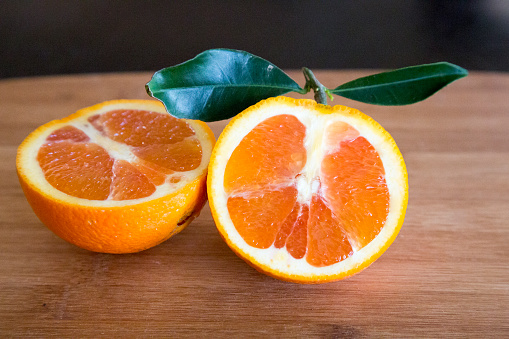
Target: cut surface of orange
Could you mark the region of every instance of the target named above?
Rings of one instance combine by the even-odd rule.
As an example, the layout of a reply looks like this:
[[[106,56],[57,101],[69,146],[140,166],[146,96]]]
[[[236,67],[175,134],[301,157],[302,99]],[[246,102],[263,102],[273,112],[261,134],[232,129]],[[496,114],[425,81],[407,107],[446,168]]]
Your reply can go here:
[[[183,229],[198,215],[206,200],[206,181],[207,167],[215,140],[212,132],[206,124],[198,121],[177,119],[167,113],[160,102],[149,100],[114,100],[85,108],[61,120],[52,121],[38,128],[28,136],[18,149],[16,164],[19,179],[28,201],[41,221],[60,237],[80,247],[96,252],[117,253],[137,252],[157,245]]]
[[[219,232],[234,252],[260,271],[283,280],[304,283],[319,283],[346,278],[364,269],[381,255],[394,240],[403,222],[408,198],[408,182],[406,168],[401,154],[391,136],[375,121],[357,110],[342,106],[326,106],[307,99],[298,100],[284,97],[266,99],[247,109],[232,120],[221,134],[214,149],[209,166],[208,185],[209,204]]]

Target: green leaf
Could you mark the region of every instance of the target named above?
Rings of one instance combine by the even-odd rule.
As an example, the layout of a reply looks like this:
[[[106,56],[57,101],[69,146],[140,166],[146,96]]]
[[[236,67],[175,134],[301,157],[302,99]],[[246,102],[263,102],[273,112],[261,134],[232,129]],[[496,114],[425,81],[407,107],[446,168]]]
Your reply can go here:
[[[279,68],[264,59],[243,51],[224,49],[213,49],[201,53],[194,58],[181,64],[160,70],[154,74],[151,80],[146,86],[147,93],[163,102],[168,112],[176,117],[206,121],[216,121],[231,118],[246,108],[266,98],[280,95],[292,91],[306,93],[301,87]]]
[[[347,98],[365,103],[381,105],[405,105],[414,103],[425,99],[432,95],[450,83],[467,75],[468,71],[458,66],[444,62],[408,67],[392,71],[376,74],[351,81],[329,91],[332,93]]]

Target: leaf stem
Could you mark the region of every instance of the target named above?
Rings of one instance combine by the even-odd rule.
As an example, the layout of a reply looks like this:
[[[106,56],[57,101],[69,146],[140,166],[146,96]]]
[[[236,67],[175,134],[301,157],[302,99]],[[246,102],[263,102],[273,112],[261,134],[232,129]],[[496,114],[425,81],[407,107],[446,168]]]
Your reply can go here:
[[[328,89],[320,83],[311,70],[303,66],[302,70],[304,74],[306,81],[304,89],[305,89],[307,94],[312,89],[314,92],[314,97],[315,101],[321,104],[327,105],[327,98],[333,99],[332,95]]]

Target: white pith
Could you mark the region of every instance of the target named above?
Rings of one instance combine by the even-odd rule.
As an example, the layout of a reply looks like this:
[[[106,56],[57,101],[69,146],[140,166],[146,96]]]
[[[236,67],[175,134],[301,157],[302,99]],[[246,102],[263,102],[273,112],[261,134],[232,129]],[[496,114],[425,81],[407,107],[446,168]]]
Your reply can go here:
[[[199,138],[202,150],[202,159],[200,165],[195,169],[185,172],[176,172],[168,176],[166,182],[156,187],[156,191],[150,196],[138,199],[116,201],[112,200],[91,200],[74,197],[59,191],[47,182],[37,160],[38,149],[44,144],[47,137],[54,131],[64,126],[71,125],[85,132],[90,137],[90,142],[94,142],[103,147],[113,159],[132,161],[137,159],[128,146],[110,139],[104,136],[87,121],[88,117],[118,109],[127,109],[144,110],[167,114],[163,106],[157,103],[142,105],[135,103],[122,102],[108,105],[96,110],[91,110],[85,114],[75,119],[56,123],[41,132],[36,139],[31,141],[29,148],[25,148],[24,152],[19,154],[20,168],[30,182],[42,192],[60,200],[85,206],[97,206],[108,207],[132,205],[159,198],[178,191],[198,177],[206,173],[212,151],[213,143],[206,137],[199,137],[207,134],[202,125],[192,120],[185,120],[195,132],[195,136],[189,138]],[[176,184],[169,181],[172,177],[181,178]]]
[[[303,106],[296,106],[273,102],[269,105],[262,105],[258,107],[255,114],[249,114],[237,119],[216,147],[215,156],[215,166],[210,174],[210,187],[214,187],[213,194],[216,222],[221,225],[231,242],[246,258],[263,266],[290,276],[320,276],[333,275],[339,272],[345,272],[362,264],[369,257],[378,253],[380,248],[385,245],[398,225],[404,199],[405,199],[406,176],[404,166],[400,157],[393,152],[393,140],[388,138],[382,128],[374,129],[373,123],[367,122],[352,114],[347,110],[333,114],[325,114],[317,113],[314,109]],[[320,183],[316,180],[320,172],[321,160],[326,152],[322,140],[322,133],[328,124],[340,121],[347,123],[353,127],[375,147],[384,165],[386,182],[391,198],[388,217],[384,226],[376,238],[363,248],[356,250],[352,256],[335,264],[324,267],[316,267],[309,264],[305,257],[301,259],[295,259],[287,252],[285,247],[278,249],[273,245],[267,249],[258,249],[247,244],[238,233],[229,216],[226,193],[220,188],[224,187],[224,171],[229,158],[242,139],[261,122],[273,116],[287,114],[297,117],[306,126],[307,132],[304,142],[308,157],[305,165],[297,179],[298,198],[299,202],[308,202],[312,194],[318,191]]]

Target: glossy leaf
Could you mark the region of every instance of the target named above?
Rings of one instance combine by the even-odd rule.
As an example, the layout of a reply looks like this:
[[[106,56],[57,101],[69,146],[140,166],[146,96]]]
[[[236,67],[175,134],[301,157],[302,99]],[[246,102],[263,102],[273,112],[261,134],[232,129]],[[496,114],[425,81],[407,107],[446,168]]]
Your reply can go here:
[[[438,91],[450,83],[467,75],[467,71],[461,67],[445,62],[435,63],[409,67],[387,72],[372,75],[354,80],[344,84],[330,91],[331,93],[354,100],[366,103],[381,105],[405,105],[424,100]]]
[[[231,118],[246,108],[266,98],[281,95],[291,91],[306,93],[303,89],[283,71],[271,63],[261,58],[246,52],[226,49],[214,49],[205,51],[194,58],[181,64],[160,70],[154,74],[151,80],[146,86],[147,93],[151,96],[161,100],[169,113],[180,118],[195,119],[206,121],[216,121]]]

